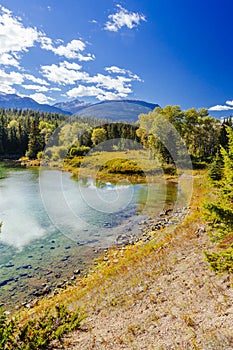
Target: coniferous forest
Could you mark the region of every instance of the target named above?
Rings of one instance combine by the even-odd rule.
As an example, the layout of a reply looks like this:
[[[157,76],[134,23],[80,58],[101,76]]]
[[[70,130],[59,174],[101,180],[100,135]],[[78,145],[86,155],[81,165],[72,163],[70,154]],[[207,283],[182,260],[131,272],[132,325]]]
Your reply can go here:
[[[109,143],[111,151],[129,149],[139,144],[150,151],[152,157],[156,155],[163,163],[170,164],[174,162],[174,155],[179,153],[179,143],[176,139],[178,134],[186,147],[194,165],[203,162],[211,163],[222,146],[225,150],[228,146],[227,127],[232,127],[232,121],[231,117],[222,121],[212,118],[206,109],[197,110],[193,108],[185,111],[181,110],[179,106],[167,106],[163,108],[157,107],[152,112],[140,115],[136,124],[129,124],[121,122],[114,123],[109,121],[92,118],[70,117],[53,113],[38,112],[30,110],[0,109],[0,158],[17,158],[25,156],[32,160],[40,157],[44,149],[54,132],[57,134],[51,150],[54,158],[66,152],[69,157],[82,156],[91,148],[107,140],[116,140]],[[172,129],[168,130],[166,124],[172,125]],[[134,146],[127,140],[135,141]],[[176,136],[173,131],[178,131]]]

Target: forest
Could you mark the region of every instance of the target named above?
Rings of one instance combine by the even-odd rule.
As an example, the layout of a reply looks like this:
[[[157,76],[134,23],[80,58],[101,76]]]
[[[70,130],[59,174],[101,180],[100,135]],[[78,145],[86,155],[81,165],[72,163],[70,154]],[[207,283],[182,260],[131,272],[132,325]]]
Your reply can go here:
[[[41,158],[46,145],[47,158],[55,160],[61,156],[71,158],[85,155],[90,149],[108,140],[108,151],[125,150],[141,146],[149,150],[150,157],[157,157],[166,164],[173,164],[177,157],[182,158],[182,146],[186,147],[194,165],[204,162],[210,163],[221,147],[226,148],[228,143],[227,126],[232,127],[232,117],[228,118],[222,121],[212,118],[204,108],[197,110],[193,108],[184,111],[178,106],[167,106],[163,108],[158,107],[148,114],[141,114],[136,125],[120,122],[114,123],[110,121],[91,118],[69,117],[53,113],[46,113],[29,110],[9,110],[0,109],[0,158],[17,158],[25,156],[29,159]]]

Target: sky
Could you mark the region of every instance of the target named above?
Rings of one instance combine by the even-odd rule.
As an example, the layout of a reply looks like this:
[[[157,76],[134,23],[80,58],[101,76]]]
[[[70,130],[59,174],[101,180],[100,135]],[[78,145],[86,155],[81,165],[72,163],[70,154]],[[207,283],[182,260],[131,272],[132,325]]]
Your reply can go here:
[[[233,110],[233,31],[232,20],[233,4],[232,0],[143,0],[65,0],[20,0],[14,1],[0,0],[0,93],[15,93],[21,96],[28,96],[40,103],[54,104],[58,102],[76,99],[93,103],[105,100],[120,99],[136,99],[156,103],[163,107],[167,105],[179,105],[182,109],[207,107],[212,111],[218,111],[222,113]]]

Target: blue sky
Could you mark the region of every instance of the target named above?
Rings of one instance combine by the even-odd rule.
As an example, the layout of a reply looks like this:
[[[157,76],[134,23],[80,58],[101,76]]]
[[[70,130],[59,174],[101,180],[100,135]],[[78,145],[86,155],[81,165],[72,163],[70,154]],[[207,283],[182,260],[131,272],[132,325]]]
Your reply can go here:
[[[183,109],[206,107],[212,110],[231,111],[233,107],[233,48],[232,41],[233,35],[232,16],[233,4],[231,0],[214,1],[210,0],[142,0],[113,1],[109,0],[23,0],[11,1],[0,0],[0,92],[16,93],[22,96],[30,96],[39,102],[52,104],[69,99],[96,102],[107,99],[131,98],[157,103],[163,107],[168,104],[180,105]]]

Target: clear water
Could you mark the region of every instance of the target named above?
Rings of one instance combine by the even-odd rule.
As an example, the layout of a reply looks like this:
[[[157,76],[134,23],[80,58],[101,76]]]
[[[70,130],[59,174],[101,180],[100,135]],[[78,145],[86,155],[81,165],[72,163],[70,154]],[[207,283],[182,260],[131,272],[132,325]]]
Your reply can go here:
[[[127,180],[114,185],[109,182],[96,183],[93,178],[78,180],[72,178],[71,174],[55,170],[43,170],[0,167],[0,219],[3,223],[0,236],[0,302],[6,303],[6,295],[15,301],[20,294],[25,295],[35,288],[39,288],[44,281],[50,283],[52,278],[48,277],[52,272],[58,271],[64,279],[69,269],[73,270],[90,259],[92,248],[110,246],[114,243],[118,235],[127,231],[139,232],[138,221],[146,215],[155,215],[162,210],[165,205],[173,203],[177,196],[177,185],[168,186],[162,181],[156,184],[132,184]]]

